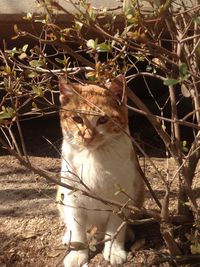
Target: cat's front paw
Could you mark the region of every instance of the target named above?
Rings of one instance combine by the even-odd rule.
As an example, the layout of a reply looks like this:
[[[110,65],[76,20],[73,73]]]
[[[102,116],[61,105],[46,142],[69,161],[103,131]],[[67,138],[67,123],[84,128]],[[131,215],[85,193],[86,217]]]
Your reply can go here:
[[[88,250],[79,250],[77,251],[72,251],[65,257],[64,262],[64,267],[80,267],[87,263],[88,261]]]
[[[123,249],[119,248],[121,249],[111,249],[111,251],[107,249],[105,251],[104,249],[103,255],[105,260],[110,261],[111,265],[115,266],[116,265],[120,265],[124,263],[126,261],[127,257],[127,252]]]

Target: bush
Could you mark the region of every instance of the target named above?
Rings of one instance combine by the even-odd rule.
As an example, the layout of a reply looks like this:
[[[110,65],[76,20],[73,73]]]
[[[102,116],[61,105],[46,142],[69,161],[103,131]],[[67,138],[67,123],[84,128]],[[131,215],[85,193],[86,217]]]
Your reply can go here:
[[[69,1],[76,11],[71,13],[56,1],[50,1],[40,0],[40,5],[47,11],[38,18],[33,14],[29,14],[24,18],[34,25],[40,26],[40,31],[38,35],[32,32],[24,31],[14,24],[15,37],[12,38],[16,40],[25,36],[37,43],[31,47],[27,42],[20,48],[15,48],[0,52],[1,93],[3,97],[0,101],[0,127],[3,135],[0,139],[0,144],[19,159],[22,164],[49,179],[54,179],[50,175],[30,163],[26,150],[20,125],[20,121],[26,118],[48,115],[57,112],[59,108],[57,100],[57,80],[60,75],[65,76],[72,81],[83,81],[99,83],[103,80],[108,80],[119,74],[123,73],[126,77],[127,83],[127,94],[132,104],[128,105],[129,109],[147,118],[157,133],[165,148],[167,158],[173,159],[176,166],[173,174],[161,174],[153,162],[144,151],[138,142],[133,139],[133,143],[150,162],[157,172],[165,187],[165,196],[160,201],[151,186],[151,182],[144,174],[144,179],[151,194],[157,204],[157,210],[153,211],[144,208],[141,213],[150,214],[160,225],[162,234],[169,252],[170,257],[178,264],[189,260],[184,257],[177,257],[185,253],[179,247],[173,236],[174,227],[171,223],[183,224],[187,222],[191,223],[191,232],[187,236],[190,246],[191,255],[199,254],[199,204],[194,191],[193,180],[196,172],[199,159],[200,117],[199,92],[200,74],[199,68],[200,58],[200,20],[199,13],[200,7],[197,1],[178,1],[145,1],[123,0],[122,9],[114,10],[96,9],[86,1],[82,0],[75,4]],[[134,81],[141,77],[144,85],[143,94],[148,94],[157,110],[155,115],[138,96]],[[175,211],[171,212],[170,207],[171,184],[174,179],[179,179],[178,203]],[[70,18],[71,22],[65,27],[57,22],[60,12]],[[182,139],[181,126],[188,129],[193,138]],[[17,125],[21,142],[17,142],[12,130],[13,125]],[[164,96],[164,102],[159,101],[158,96]],[[160,87],[155,89],[158,80]],[[185,109],[186,104],[189,108]]]

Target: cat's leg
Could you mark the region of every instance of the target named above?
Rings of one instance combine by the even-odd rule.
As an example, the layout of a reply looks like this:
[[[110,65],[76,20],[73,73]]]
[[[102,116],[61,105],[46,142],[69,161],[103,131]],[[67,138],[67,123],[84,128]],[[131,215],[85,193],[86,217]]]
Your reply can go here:
[[[67,225],[67,231],[64,236],[63,239],[64,243],[69,245],[73,250],[69,252],[69,254],[65,257],[64,262],[64,267],[76,267],[83,266],[88,260],[88,251],[87,246],[86,225],[86,214],[83,210],[76,208],[65,207],[65,221]]]
[[[106,232],[106,237],[111,237],[111,241],[109,241],[105,242],[103,254],[105,260],[110,261],[111,264],[114,265],[118,265],[122,264],[126,261],[127,255],[127,253],[124,248],[125,236],[126,226],[123,226],[122,228],[113,240],[112,241],[112,237],[116,234],[116,232],[119,228],[122,222],[122,220],[115,215],[111,214],[111,215],[108,222]]]
[[[85,267],[85,265],[88,261],[88,251],[85,252],[84,250],[79,250],[77,251],[72,251],[65,257],[64,262],[64,267],[80,267],[84,265]]]

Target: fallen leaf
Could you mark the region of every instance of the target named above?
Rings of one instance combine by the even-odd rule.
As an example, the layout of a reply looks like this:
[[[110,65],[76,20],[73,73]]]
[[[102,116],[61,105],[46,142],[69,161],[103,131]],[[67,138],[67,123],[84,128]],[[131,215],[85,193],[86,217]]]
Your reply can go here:
[[[35,232],[33,232],[29,231],[31,232],[26,232],[22,234],[22,237],[25,239],[36,238],[37,236]]]
[[[48,257],[53,258],[57,257],[62,253],[58,251],[52,251],[48,253]]]

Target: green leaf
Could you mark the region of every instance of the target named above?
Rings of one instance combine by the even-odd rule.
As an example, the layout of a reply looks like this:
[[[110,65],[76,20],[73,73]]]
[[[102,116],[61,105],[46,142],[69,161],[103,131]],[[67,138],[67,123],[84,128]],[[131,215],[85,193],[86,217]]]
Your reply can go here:
[[[3,121],[3,120],[8,119],[9,119],[13,118],[15,113],[13,108],[9,107],[4,107],[3,105],[2,110],[0,113],[0,123],[4,122]]]
[[[185,140],[184,139],[181,143],[181,147],[182,151],[187,153],[189,150],[187,146],[187,141]]]
[[[31,20],[33,15],[33,14],[29,12],[22,18],[25,20]]]
[[[29,63],[31,67],[36,67],[34,68],[38,67],[41,67],[45,65],[45,62],[41,59],[37,60],[33,60],[29,62]]]
[[[32,102],[32,110],[35,111],[39,110],[39,109],[36,103],[34,102]]]
[[[99,40],[95,39],[97,40],[89,39],[86,44],[88,47],[89,48],[93,48],[91,49],[96,50],[98,41]]]
[[[84,24],[78,21],[75,21],[74,28],[79,31],[82,29],[83,25]]]
[[[134,5],[136,1],[134,0],[133,1],[129,0],[124,0],[123,3],[123,11],[125,15],[132,14],[133,14],[135,10],[135,6]]]
[[[9,114],[3,111],[1,111],[0,114],[0,121],[4,120],[5,119],[9,119],[10,118]]]
[[[116,197],[119,193],[124,192],[125,192],[125,189],[120,186],[122,185],[118,184],[114,184],[114,186],[116,190],[114,194]]]
[[[164,80],[164,85],[168,86],[172,86],[178,84],[179,82],[179,80],[171,78]]]
[[[97,45],[97,51],[100,52],[109,52],[110,50],[110,45],[105,43],[100,43],[102,44]]]
[[[90,19],[94,21],[96,17],[97,13],[91,4],[87,4],[86,13]]]
[[[137,53],[139,54],[135,55],[135,59],[136,58],[138,62],[142,62],[146,60],[145,56],[143,54]]]
[[[27,48],[28,48],[28,44],[26,44],[22,47],[22,51],[25,52],[26,52]]]
[[[19,54],[22,53],[18,50],[17,49],[15,46],[12,50],[6,50],[6,53],[8,53],[10,57],[14,57],[15,54]]]
[[[137,10],[136,5],[136,1],[134,0],[124,0],[123,3],[123,10],[124,14],[126,17],[128,24],[132,24],[130,25],[133,26],[137,25],[139,21],[139,17],[140,15],[138,11]]]
[[[11,119],[14,115],[14,113],[15,113],[13,108],[9,107],[7,107],[7,110],[6,108],[8,115],[9,113],[9,115]]]
[[[184,79],[188,78],[188,68],[186,64],[184,63],[182,63],[179,68],[179,73],[181,78]]]
[[[190,246],[191,252],[193,255],[198,254],[200,254],[200,245],[197,241],[196,243]]]
[[[85,74],[86,78],[90,81],[96,81],[97,77],[96,76],[96,72],[94,71],[90,71],[92,72],[89,72]]]
[[[32,88],[33,92],[37,95],[35,96],[43,97],[44,95],[44,87],[40,86],[37,86],[33,85]]]
[[[146,67],[146,71],[149,72],[151,72],[153,69],[151,65],[147,65]]]
[[[63,66],[67,66],[68,62],[70,58],[68,58],[70,57],[66,58],[65,54],[63,59],[59,58],[55,58],[55,61],[59,63],[65,65]]]
[[[7,65],[4,67],[4,71],[8,74],[12,73],[11,72],[11,69],[9,65]]]
[[[38,76],[38,73],[34,71],[28,70],[26,70],[25,73],[26,77],[29,78],[34,78]]]
[[[63,59],[57,58],[55,58],[55,61],[61,64],[63,64]]]

